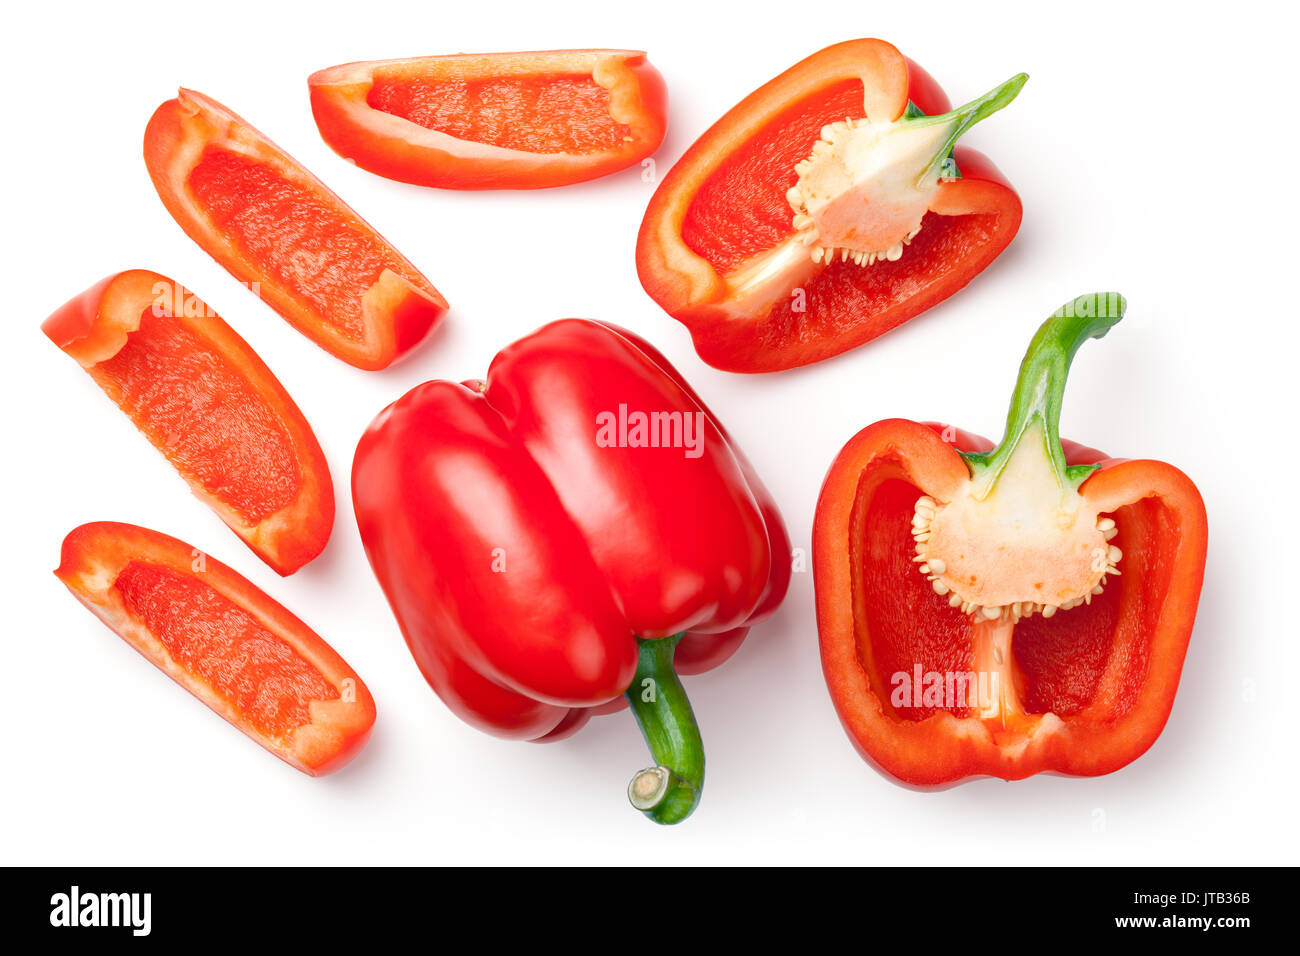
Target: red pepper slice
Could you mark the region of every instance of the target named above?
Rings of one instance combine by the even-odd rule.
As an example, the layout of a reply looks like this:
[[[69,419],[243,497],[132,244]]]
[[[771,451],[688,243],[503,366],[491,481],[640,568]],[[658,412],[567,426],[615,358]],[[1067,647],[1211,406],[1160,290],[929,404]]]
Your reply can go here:
[[[1016,780],[1040,772],[1099,776],[1140,757],[1158,737],[1170,714],[1195,616],[1206,558],[1207,528],[1204,505],[1194,483],[1170,464],[1147,460],[1120,461],[1057,437],[1061,398],[1070,361],[1082,341],[1102,335],[1119,320],[1125,304],[1115,293],[1074,299],[1043,326],[1025,358],[1002,445],[943,426],[889,419],[867,427],[846,445],[829,471],[817,506],[813,547],[822,662],[833,701],[850,737],[867,759],[909,785],[938,787],[981,774]]]
[[[294,615],[232,569],[175,538],[137,526],[113,522],[93,522],[74,529],[63,541],[61,563],[55,574],[86,607],[151,662],[223,718],[282,760],[314,777],[335,771],[354,757],[366,741],[375,720],[374,699],[356,672],[323,640]]]
[[[1026,78],[1022,75],[955,112],[934,79],[883,40],[865,39],[836,44],[810,56],[745,98],[702,135],[665,177],[647,209],[637,242],[637,269],[646,292],[690,330],[698,354],[711,366],[737,372],[771,371],[813,363],[861,345],[949,297],[989,265],[1017,233],[1022,213],[1019,196],[983,155],[960,147],[947,158],[956,136],[1012,99]],[[848,137],[877,137],[876,143],[855,153],[860,167],[845,169]],[[827,156],[840,165],[827,172]]]
[[[171,279],[144,269],[112,274],[64,305],[41,325],[46,335],[83,367],[185,479],[194,492],[271,567],[286,576],[316,557],[328,542],[334,519],[333,487],[325,457],[308,422],[278,380],[247,343],[202,301]]]
[[[414,657],[432,688],[459,717],[487,732],[516,739],[553,740],[574,732],[593,714],[620,708],[626,696],[658,764],[636,776],[633,804],[659,823],[677,823],[694,809],[703,783],[703,745],[676,672],[697,672],[717,665],[734,652],[751,625],[771,614],[787,590],[790,574],[789,543],[776,507],[729,436],[661,354],[630,332],[590,321],[566,320],[550,324],[497,354],[485,383],[428,382],[382,411],[358,444],[351,480],[361,538]]]
[[[236,114],[203,94],[181,89],[177,98],[161,105],[150,120],[144,138],[144,159],[161,200],[186,234],[230,272],[267,301],[290,324],[336,357],[362,369],[382,369],[420,343],[447,310],[447,302],[428,280],[365,221],[305,168]]]
[[[662,142],[666,126],[666,93],[663,79],[641,52],[621,50],[566,50],[521,53],[467,54],[350,63],[318,71],[309,78],[313,114],[323,139],[340,155],[379,176],[420,185],[459,189],[524,189],[564,185],[593,179],[633,165],[651,154]]]

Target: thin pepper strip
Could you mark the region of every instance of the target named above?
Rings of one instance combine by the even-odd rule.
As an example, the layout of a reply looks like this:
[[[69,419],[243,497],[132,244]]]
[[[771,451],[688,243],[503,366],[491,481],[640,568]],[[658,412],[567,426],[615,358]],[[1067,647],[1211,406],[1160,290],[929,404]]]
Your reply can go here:
[[[666,129],[666,90],[661,76],[639,50],[563,50],[521,53],[464,54],[349,63],[315,72],[309,79],[313,114],[323,139],[343,157],[378,175],[413,184],[458,189],[528,189],[564,185],[593,179],[638,163],[660,146]]]
[[[375,702],[363,681],[331,647],[298,618],[232,569],[178,539],[136,525],[95,521],[72,530],[63,542],[60,564],[55,574],[78,600],[143,656],[228,722],[286,763],[314,777],[330,773],[349,762],[365,744],[375,720]]]
[[[333,487],[326,459],[309,424],[283,386],[250,346],[202,300],[171,279],[147,270],[131,270],[107,277],[61,307],[41,325],[44,333],[82,366],[189,484],[193,493],[219,516],[260,558],[282,575],[292,573],[321,553],[330,536],[334,515]]]
[[[180,90],[178,97],[161,105],[150,120],[144,136],[144,159],[161,201],[189,237],[306,336],[343,361],[362,369],[382,369],[414,348],[435,327],[448,307],[445,299],[415,267],[323,183],[251,125],[215,100],[191,90]]]

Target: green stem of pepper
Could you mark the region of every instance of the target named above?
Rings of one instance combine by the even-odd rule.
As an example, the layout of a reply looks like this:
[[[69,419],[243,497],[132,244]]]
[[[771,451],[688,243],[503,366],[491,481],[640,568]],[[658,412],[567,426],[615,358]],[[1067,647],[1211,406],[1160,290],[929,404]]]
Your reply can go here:
[[[1060,487],[1075,490],[1098,465],[1067,466],[1059,437],[1059,423],[1063,394],[1071,363],[1079,347],[1090,338],[1102,338],[1123,316],[1127,302],[1119,293],[1102,292],[1080,296],[1058,309],[1037,331],[1023,359],[1008,414],[1006,429],[1001,443],[988,453],[962,453],[976,482],[976,497],[987,497],[1012,455],[1032,424],[1039,422],[1045,446],[1042,452],[1050,459]]]
[[[692,814],[700,798],[704,776],[704,750],[697,723],[685,691],[673,667],[674,650],[683,635],[652,640],[638,639],[639,661],[635,676],[625,695],[657,765],[638,772],[629,785],[629,800],[650,819],[660,824],[676,824]]]
[[[1019,73],[989,92],[947,113],[927,116],[910,101],[904,115],[908,126],[919,126],[951,124],[952,128],[944,143],[919,178],[924,179],[934,173],[935,169],[949,161],[955,142],[974,125],[1000,110],[1014,100],[1028,79],[1028,74]],[[943,172],[944,178],[961,178],[954,165],[948,162],[948,167]]]

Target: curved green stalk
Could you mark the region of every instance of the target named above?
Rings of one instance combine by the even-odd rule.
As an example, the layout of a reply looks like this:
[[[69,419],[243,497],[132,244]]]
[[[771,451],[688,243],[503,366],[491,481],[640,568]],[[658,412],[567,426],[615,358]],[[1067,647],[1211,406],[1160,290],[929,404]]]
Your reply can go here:
[[[1126,300],[1118,293],[1102,292],[1080,296],[1058,309],[1037,331],[1023,359],[1008,414],[1006,429],[1001,443],[988,453],[963,453],[977,483],[976,497],[983,498],[991,491],[1003,469],[1031,425],[1038,422],[1045,445],[1044,453],[1050,460],[1062,488],[1077,489],[1084,479],[1096,469],[1096,465],[1066,466],[1059,436],[1059,422],[1063,394],[1071,363],[1079,347],[1090,338],[1102,338],[1122,317],[1126,308]]]
[[[951,129],[943,144],[918,179],[923,180],[949,159],[955,142],[974,125],[1005,107],[1014,100],[1027,81],[1028,75],[1021,72],[987,93],[947,113],[927,116],[910,102],[904,116],[908,126],[923,126],[951,124]]]
[[[673,668],[674,649],[683,635],[654,640],[638,639],[639,661],[635,677],[625,695],[657,765],[640,771],[628,785],[629,800],[650,819],[662,824],[676,824],[690,815],[698,803],[702,791],[705,761],[702,741],[692,709],[683,687]]]

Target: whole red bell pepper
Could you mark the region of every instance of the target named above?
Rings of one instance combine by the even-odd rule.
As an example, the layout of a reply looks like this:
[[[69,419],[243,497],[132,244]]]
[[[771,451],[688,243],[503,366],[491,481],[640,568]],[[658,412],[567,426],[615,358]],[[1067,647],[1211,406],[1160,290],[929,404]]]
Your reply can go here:
[[[363,681],[338,653],[298,618],[228,566],[175,538],[131,524],[95,521],[72,530],[64,540],[56,576],[81,603],[148,660],[228,722],[279,758],[311,776],[325,775],[343,766],[361,750],[371,731],[376,715],[374,700]]]
[[[489,733],[524,740],[554,740],[576,731],[594,713],[618,708],[626,696],[658,765],[635,776],[629,791],[633,804],[661,824],[684,820],[699,799],[704,767],[701,740],[677,674],[714,668],[734,652],[750,626],[773,612],[787,590],[790,572],[789,541],[775,505],[716,419],[663,356],[631,333],[589,320],[564,320],[550,324],[499,353],[485,382],[430,382],[419,386],[380,413],[358,444],[352,474],[353,500],[365,549],[417,663],[433,689],[460,718]]]
[[[201,93],[183,89],[155,111],[144,133],[144,160],[161,201],[186,234],[236,278],[245,283],[300,332],[343,361],[362,369],[382,369],[417,346],[441,319],[448,304],[431,282],[340,198],[286,152],[228,108]]]
[[[41,329],[59,347],[78,362],[185,479],[196,496],[210,507],[258,556],[283,576],[292,573],[323,551],[334,523],[334,493],[327,462],[310,425],[276,377],[242,338],[204,302],[174,281],[148,270],[130,270],[107,277],[61,307],[44,322]]]
[[[1000,445],[955,429],[897,419],[877,422],[850,440],[831,467],[817,505],[813,542],[817,608],[824,673],[839,716],[857,747],[871,761],[907,784],[936,787],[981,774],[1016,780],[1041,771],[1087,776],[1109,773],[1137,758],[1156,740],[1170,714],[1197,608],[1206,557],[1207,527],[1204,505],[1194,483],[1172,465],[1152,460],[1121,460],[1059,438],[1058,426],[1066,375],[1075,352],[1088,338],[1103,336],[1123,315],[1124,301],[1113,292],[1078,297],[1041,326],[1022,364]]]
[[[637,270],[646,292],[690,330],[698,354],[710,365],[734,372],[764,372],[815,363],[867,342],[952,295],[991,263],[1015,236],[1022,216],[1020,198],[985,156],[952,144],[972,125],[1012,101],[1027,78],[1021,74],[955,111],[936,81],[884,40],[866,39],[835,44],[807,58],[745,98],[699,138],[663,180],[646,211],[637,243]]]
[[[622,50],[564,50],[534,52],[450,55],[350,63],[318,71],[309,78],[312,110],[322,137],[336,152],[364,169],[402,182],[456,189],[528,189],[563,185],[593,179],[633,165],[653,153],[662,141],[666,126],[666,94],[663,80],[642,52]]]

